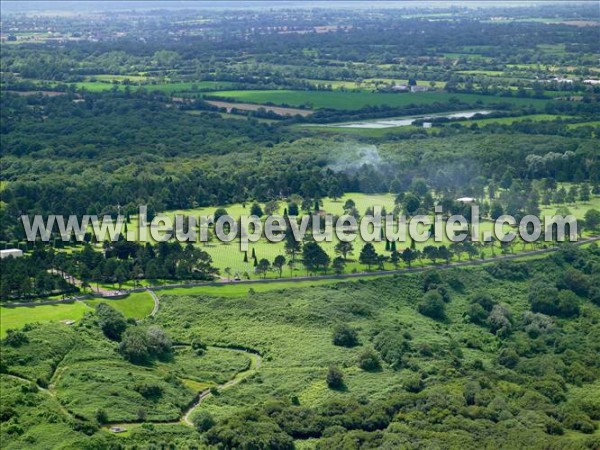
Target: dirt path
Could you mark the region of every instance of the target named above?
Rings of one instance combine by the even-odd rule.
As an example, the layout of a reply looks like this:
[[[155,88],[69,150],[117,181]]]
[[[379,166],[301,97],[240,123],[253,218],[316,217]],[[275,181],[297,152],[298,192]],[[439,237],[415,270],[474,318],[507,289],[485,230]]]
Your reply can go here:
[[[154,291],[152,289],[148,288],[147,290],[152,297],[154,302],[154,306],[153,309],[149,315],[149,317],[153,317],[157,314],[160,307],[160,301],[158,297]]]
[[[177,424],[183,424],[187,426],[193,427],[192,417],[194,413],[201,405],[204,400],[212,395],[211,390],[216,388],[219,392],[234,387],[242,381],[257,372],[261,365],[262,359],[260,355],[252,351],[216,346],[208,346],[208,348],[244,353],[250,357],[250,364],[247,369],[237,372],[234,377],[230,380],[213,388],[204,390],[198,393],[190,405],[183,411],[178,419],[174,420],[153,420],[118,422],[109,422],[103,425],[103,428],[109,430],[113,427],[127,428],[128,426],[146,423]]]
[[[262,360],[259,354],[245,351],[251,360],[250,366],[245,370],[237,373],[232,379],[225,383],[217,386],[217,390],[220,391],[230,388],[238,384],[243,380],[257,372],[261,365]],[[200,406],[203,400],[212,395],[210,388],[199,393],[196,400],[183,414],[181,421],[189,426],[194,426],[191,418],[196,409]],[[245,350],[235,350],[234,351],[242,352]],[[220,347],[215,347],[221,349]]]

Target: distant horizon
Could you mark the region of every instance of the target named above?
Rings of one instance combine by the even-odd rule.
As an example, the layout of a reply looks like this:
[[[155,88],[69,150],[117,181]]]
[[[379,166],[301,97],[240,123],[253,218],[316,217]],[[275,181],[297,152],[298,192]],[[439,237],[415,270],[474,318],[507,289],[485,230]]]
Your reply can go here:
[[[131,10],[163,10],[244,9],[274,8],[281,9],[318,8],[337,8],[341,9],[352,8],[386,9],[419,8],[445,8],[455,6],[466,6],[478,8],[485,7],[524,7],[540,4],[550,3],[555,4],[566,3],[570,4],[577,3],[581,4],[593,2],[595,0],[578,0],[574,1],[560,0],[512,0],[508,1],[488,0],[452,0],[448,1],[438,0],[425,1],[405,0],[384,0],[372,1],[356,0],[325,1],[311,0],[306,1],[296,0],[218,0],[214,1],[204,0],[160,0],[156,1],[142,0],[127,0],[123,1],[111,0],[106,1],[96,0],[79,2],[65,1],[45,1],[41,0],[33,1],[3,0],[2,5],[2,13],[7,14],[41,12],[65,12],[69,11],[92,12],[124,11]]]

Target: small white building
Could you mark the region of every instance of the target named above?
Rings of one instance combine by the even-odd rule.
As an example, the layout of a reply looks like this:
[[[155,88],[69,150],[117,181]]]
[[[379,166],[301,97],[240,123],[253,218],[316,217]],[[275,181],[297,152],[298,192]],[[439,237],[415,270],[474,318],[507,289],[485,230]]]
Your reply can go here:
[[[471,204],[476,202],[476,199],[471,197],[462,197],[457,199],[455,201],[466,204]]]
[[[423,128],[432,128],[432,123],[430,122],[423,122]]]
[[[2,259],[8,257],[12,257],[16,258],[21,257],[23,256],[23,252],[22,250],[13,248],[13,249],[0,250],[0,259]]]

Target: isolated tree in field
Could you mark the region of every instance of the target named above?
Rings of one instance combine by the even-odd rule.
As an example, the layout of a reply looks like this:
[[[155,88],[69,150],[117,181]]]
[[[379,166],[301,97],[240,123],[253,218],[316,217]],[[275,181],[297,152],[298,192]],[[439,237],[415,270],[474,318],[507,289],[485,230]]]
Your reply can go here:
[[[258,217],[262,217],[263,213],[263,211],[259,204],[256,202],[254,202],[251,207],[250,212],[250,214]]]
[[[248,263],[248,252],[246,251],[245,250],[244,255],[243,262],[246,263]]]
[[[275,258],[272,265],[276,269],[278,273],[280,278],[281,278],[283,269],[286,263],[286,259],[283,255],[279,255],[275,257]]]
[[[594,230],[598,229],[600,225],[600,211],[599,211],[595,209],[591,209],[585,212],[584,218],[586,226],[587,229]]]
[[[588,202],[590,199],[590,188],[589,184],[585,183],[581,186],[579,196],[580,201],[584,202]]]
[[[224,272],[227,276],[228,281],[230,281],[232,272],[232,269],[230,267],[226,267],[224,270]]]
[[[410,269],[412,262],[416,260],[418,256],[418,255],[417,251],[411,248],[406,248],[402,251],[401,256],[402,260],[407,264]]]
[[[341,241],[336,244],[334,249],[336,253],[342,255],[343,259],[347,261],[347,256],[353,252],[354,248],[352,242],[349,242]]]
[[[329,388],[334,389],[340,389],[344,387],[344,378],[343,374],[341,370],[335,366],[331,366],[328,370],[327,376],[326,377],[326,381]]]
[[[99,303],[96,308],[96,313],[100,327],[106,337],[112,340],[120,340],[121,336],[128,326],[124,315],[106,303]]]
[[[227,210],[224,208],[217,208],[214,213],[213,216],[214,222],[216,223],[220,217],[227,216],[228,214]]]
[[[372,243],[366,243],[363,247],[360,253],[359,260],[361,264],[367,265],[369,271],[373,267],[371,266],[378,263],[378,255]]]
[[[343,209],[346,214],[349,214],[351,210],[353,210],[356,206],[355,202],[351,199],[348,199],[344,204]]]
[[[302,250],[303,262],[308,271],[311,272],[317,271],[322,269],[326,270],[330,262],[330,258],[327,254],[322,248],[319,244],[313,241],[309,241],[304,244]]]
[[[267,273],[270,268],[270,263],[266,258],[262,258],[258,263],[255,269],[256,273],[263,276],[263,278],[266,278]]]
[[[349,347],[353,347],[359,344],[358,339],[358,334],[357,330],[353,328],[346,324],[341,323],[337,325],[334,329],[332,336],[332,341],[334,345],[338,346]]]
[[[335,273],[339,274],[343,273],[346,263],[345,259],[339,256],[335,258],[334,258],[332,262],[332,267]]]

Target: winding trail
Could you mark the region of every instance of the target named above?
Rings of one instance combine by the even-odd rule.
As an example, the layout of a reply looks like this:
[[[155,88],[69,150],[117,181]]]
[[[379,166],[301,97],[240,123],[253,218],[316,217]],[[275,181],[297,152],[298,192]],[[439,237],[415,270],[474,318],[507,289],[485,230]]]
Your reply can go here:
[[[158,297],[154,291],[150,288],[148,288],[147,291],[152,297],[154,302],[154,306],[150,314],[149,313],[149,317],[153,317],[157,314],[160,307],[160,301]]]
[[[223,384],[216,386],[217,390],[220,391],[230,388],[238,384],[245,379],[257,372],[261,365],[262,359],[259,354],[242,350],[230,349],[231,350],[247,353],[251,360],[250,365],[246,370],[239,372],[230,380]],[[198,394],[195,401],[183,413],[181,420],[183,423],[189,426],[193,426],[193,423],[191,419],[192,415],[205,399],[212,395],[211,393],[211,389],[206,389]],[[215,348],[222,348],[220,347],[212,347]]]
[[[182,424],[190,427],[194,427],[192,417],[194,413],[201,405],[203,401],[212,395],[212,390],[217,389],[219,392],[235,386],[247,378],[255,374],[261,366],[262,360],[261,356],[256,351],[217,346],[208,346],[208,348],[238,352],[247,354],[250,358],[250,363],[248,368],[236,373],[233,378],[224,383],[202,391],[198,393],[188,407],[182,411],[178,419],[172,420],[153,420],[149,419],[137,421],[114,421],[108,422],[103,425],[104,429],[109,430],[113,427],[118,427],[125,428],[128,426],[146,423],[175,424]]]

